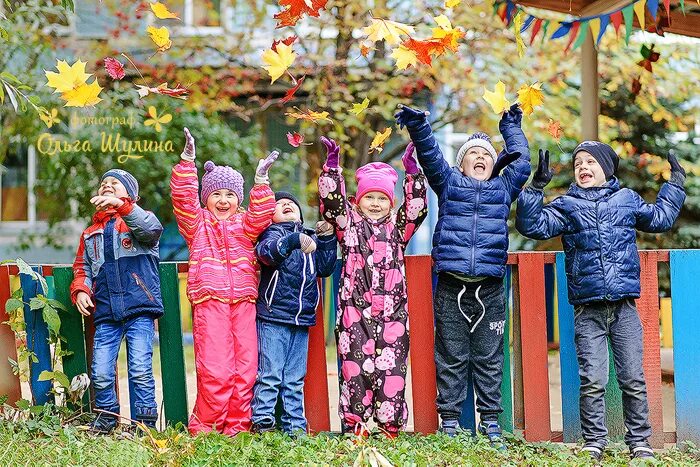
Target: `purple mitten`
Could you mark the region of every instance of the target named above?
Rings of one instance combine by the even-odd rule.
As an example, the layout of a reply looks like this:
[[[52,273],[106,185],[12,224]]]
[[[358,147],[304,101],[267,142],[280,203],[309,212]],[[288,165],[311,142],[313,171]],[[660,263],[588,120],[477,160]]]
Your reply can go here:
[[[404,153],[402,157],[402,162],[404,166],[406,174],[413,175],[419,172],[417,161],[414,154],[415,149],[413,143],[409,142]]]
[[[255,175],[255,184],[269,184],[268,172],[270,167],[275,161],[278,157],[280,153],[275,150],[270,153],[266,158],[259,160]]]
[[[195,161],[195,142],[188,128],[186,127],[184,128],[185,138],[185,146],[181,155],[181,159],[189,161]]]
[[[324,136],[323,135],[320,139],[326,150],[327,158],[325,163],[326,167],[331,168],[339,168],[339,145],[333,140]]]

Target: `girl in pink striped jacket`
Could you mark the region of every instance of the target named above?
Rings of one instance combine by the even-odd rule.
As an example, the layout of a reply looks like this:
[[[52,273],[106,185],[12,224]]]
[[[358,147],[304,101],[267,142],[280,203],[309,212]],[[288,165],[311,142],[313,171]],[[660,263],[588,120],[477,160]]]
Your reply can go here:
[[[193,328],[195,357],[197,376],[197,400],[188,427],[192,434],[215,430],[231,436],[250,429],[252,391],[257,371],[257,339],[255,322],[259,267],[256,260],[254,247],[258,236],[271,224],[275,206],[275,197],[269,186],[267,171],[279,154],[274,152],[259,162],[247,212],[239,208],[243,200],[243,178],[239,172],[227,166],[216,166],[211,160],[204,163],[205,173],[202,179],[201,202],[205,207],[200,204],[198,176],[195,164],[195,142],[189,130],[184,128],[186,143],[179,163],[172,170],[171,182],[172,200],[179,231],[186,241],[190,253],[187,294],[193,306]]]

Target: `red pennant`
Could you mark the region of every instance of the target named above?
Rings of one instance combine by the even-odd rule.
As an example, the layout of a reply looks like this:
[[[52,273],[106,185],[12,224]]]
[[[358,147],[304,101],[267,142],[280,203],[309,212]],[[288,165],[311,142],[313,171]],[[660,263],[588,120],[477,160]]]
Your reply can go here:
[[[664,5],[666,10],[667,16],[668,17],[670,17],[670,0],[664,0]]]
[[[623,20],[623,16],[621,10],[610,15],[610,19],[614,26],[616,33],[619,38],[619,29],[622,24]]]
[[[580,22],[577,21],[572,24],[571,32],[570,30],[570,36],[569,40],[565,49],[565,53],[567,53],[571,46],[573,42],[576,38],[578,34],[580,25]]]
[[[498,14],[500,18],[503,22],[506,22],[506,18],[507,6],[505,3],[501,5],[499,9]]]
[[[530,41],[530,45],[532,45],[536,37],[540,30],[542,25],[543,19],[539,18],[535,21],[535,23],[533,27],[532,33]]]

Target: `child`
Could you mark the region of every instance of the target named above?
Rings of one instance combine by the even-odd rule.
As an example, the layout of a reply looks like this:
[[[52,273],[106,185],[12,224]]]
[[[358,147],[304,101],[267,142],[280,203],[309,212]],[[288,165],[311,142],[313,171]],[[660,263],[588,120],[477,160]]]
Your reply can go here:
[[[477,409],[481,416],[479,431],[488,436],[492,444],[504,450],[497,418],[502,411],[500,389],[503,376],[503,336],[506,317],[503,279],[506,269],[508,242],[508,219],[511,203],[516,199],[529,175],[530,159],[527,139],[521,129],[522,111],[515,105],[501,117],[499,128],[505,142],[505,151],[498,156],[487,135],[480,133],[473,134],[457,152],[456,167],[450,167],[444,158],[427,119],[428,113],[404,107],[396,115],[398,125],[406,126],[417,150],[418,160],[425,171],[428,182],[438,196],[439,212],[434,234],[432,255],[438,280],[434,296],[435,328],[435,354],[438,392],[437,405],[441,420],[441,431],[452,437],[456,434],[462,407],[467,395],[467,382],[470,368],[475,388]]]
[[[409,342],[404,253],[407,244],[427,215],[426,182],[414,159],[412,146],[408,147],[402,159],[406,172],[404,183],[404,202],[396,212],[392,211],[397,173],[391,166],[380,162],[366,164],[356,171],[357,194],[350,204],[346,199],[344,182],[339,165],[339,145],[324,136],[322,140],[327,152],[327,159],[319,180],[320,207],[323,218],[333,225],[340,243],[344,265],[342,270],[336,333],[340,364],[340,397],[339,412],[345,431],[352,431],[356,434],[367,434],[365,424],[372,415],[386,436],[395,437],[405,426],[409,412],[404,397]]]
[[[272,224],[262,235],[256,248],[256,254],[262,264],[262,270],[257,303],[257,322],[259,358],[257,379],[252,406],[253,431],[262,432],[275,430],[275,409],[278,396],[282,399],[281,423],[284,432],[292,436],[306,432],[307,426],[303,411],[303,388],[307,365],[309,328],[316,324],[316,310],[320,294],[316,277],[330,276],[335,268],[337,244],[331,224],[321,221],[316,226],[317,238],[313,230],[304,229],[300,203],[292,194],[278,191],[275,195],[276,204]]]
[[[125,170],[111,169],[102,176],[98,194],[89,201],[97,208],[91,225],[82,233],[73,267],[74,275],[70,290],[72,301],[83,316],[93,315],[95,330],[93,349],[92,376],[95,392],[95,407],[119,415],[120,409],[115,390],[116,364],[122,339],[126,337],[129,383],[133,388],[132,419],[154,428],[158,410],[155,399],[155,383],[152,370],[153,341],[155,332],[154,320],[163,315],[159,274],[159,241],[163,228],[153,213],[145,211],[137,205],[139,187],[135,178]],[[91,427],[94,431],[107,434],[116,427],[118,420],[113,414],[99,413]]]
[[[685,172],[671,153],[668,157],[671,167],[671,181],[663,185],[654,204],[647,204],[638,193],[626,188],[621,188],[615,175],[620,159],[609,145],[595,141],[585,141],[574,149],[574,181],[566,194],[543,206],[543,189],[553,177],[549,166],[549,153],[540,151],[538,167],[531,184],[518,198],[516,227],[522,234],[535,239],[546,239],[561,235],[564,249],[569,301],[574,307],[574,327],[580,379],[580,416],[585,449],[595,460],[600,460],[607,443],[604,394],[608,378],[608,335],[612,349],[618,382],[623,394],[623,409],[626,429],[625,440],[634,458],[654,457],[647,440],[651,434],[642,361],[643,349],[641,323],[633,300],[640,297],[640,266],[636,243],[636,229],[655,233],[670,230],[685,200],[684,188]]]
[[[181,156],[182,160],[172,170],[171,187],[174,210],[179,230],[186,241],[190,253],[187,289],[187,295],[193,306],[193,328],[197,382],[197,398],[189,424],[191,434],[215,430],[231,436],[250,429],[251,403],[257,365],[257,341],[255,323],[255,301],[257,297],[259,267],[255,258],[254,246],[258,236],[270,225],[275,206],[274,195],[269,187],[268,170],[279,154],[274,152],[259,162],[255,177],[255,184],[250,192],[249,211],[239,209],[243,201],[243,178],[240,173],[228,166],[217,166],[211,161],[205,162],[202,180],[201,201],[205,208],[200,205],[197,171],[195,164],[195,143],[189,131],[185,128],[186,145]]]

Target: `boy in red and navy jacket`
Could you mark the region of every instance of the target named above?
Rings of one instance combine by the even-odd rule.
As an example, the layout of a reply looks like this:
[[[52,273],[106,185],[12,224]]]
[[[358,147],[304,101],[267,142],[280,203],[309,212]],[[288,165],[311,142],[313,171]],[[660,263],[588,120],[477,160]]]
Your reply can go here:
[[[130,173],[119,169],[110,169],[102,177],[98,195],[89,200],[98,210],[93,217],[93,224],[83,232],[73,266],[74,276],[70,291],[72,299],[81,314],[85,316],[93,315],[95,328],[92,370],[96,408],[118,414],[119,406],[115,389],[115,368],[121,341],[125,337],[127,342],[128,374],[133,393],[131,418],[154,428],[157,418],[157,407],[155,399],[155,383],[152,371],[152,358],[156,319],[163,315],[158,267],[159,263],[159,241],[163,228],[153,213],[145,211],[136,204],[139,199],[137,181]],[[91,426],[95,431],[108,433],[117,425],[116,417],[101,412]]]

